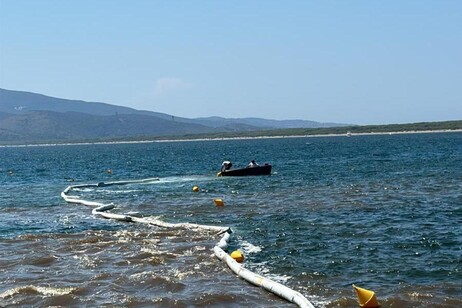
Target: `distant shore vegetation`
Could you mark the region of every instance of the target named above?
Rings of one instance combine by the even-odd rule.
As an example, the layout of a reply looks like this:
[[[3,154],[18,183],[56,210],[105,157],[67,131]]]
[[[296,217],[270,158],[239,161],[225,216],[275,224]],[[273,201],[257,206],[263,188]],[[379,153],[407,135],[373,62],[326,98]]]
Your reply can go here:
[[[133,142],[166,141],[217,139],[234,139],[282,137],[302,137],[306,136],[310,137],[321,136],[337,136],[346,135],[344,136],[363,134],[382,134],[405,133],[445,132],[462,132],[462,120],[456,120],[457,121],[426,122],[403,124],[371,125],[357,125],[336,127],[320,128],[298,128],[282,129],[260,130],[240,132],[213,133],[160,136],[147,136],[116,138],[105,138],[88,140],[54,140],[26,143],[31,145],[50,144],[66,144],[89,143]],[[0,142],[1,145],[14,145],[20,143]]]
[[[346,135],[363,134],[376,134],[399,133],[437,132],[454,131],[462,131],[462,119],[455,121],[431,122],[425,122],[405,124],[370,125],[361,126],[357,125],[325,128],[294,128],[286,129],[264,130],[241,132],[218,133],[214,134],[187,135],[171,137],[162,137],[154,138],[159,140],[166,139],[170,139],[174,140],[181,139],[209,139],[232,138],[256,138],[261,137],[310,136]]]

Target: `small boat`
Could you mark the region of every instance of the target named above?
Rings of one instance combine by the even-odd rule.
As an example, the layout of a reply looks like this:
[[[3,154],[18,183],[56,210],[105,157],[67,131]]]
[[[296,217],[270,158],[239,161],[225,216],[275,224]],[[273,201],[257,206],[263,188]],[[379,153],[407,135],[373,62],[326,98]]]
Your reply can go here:
[[[231,169],[232,165],[231,161],[224,161],[222,164],[221,171],[216,176],[249,176],[266,175],[270,175],[272,167],[270,164],[265,163],[264,165],[260,165],[252,161],[245,168],[235,169]]]

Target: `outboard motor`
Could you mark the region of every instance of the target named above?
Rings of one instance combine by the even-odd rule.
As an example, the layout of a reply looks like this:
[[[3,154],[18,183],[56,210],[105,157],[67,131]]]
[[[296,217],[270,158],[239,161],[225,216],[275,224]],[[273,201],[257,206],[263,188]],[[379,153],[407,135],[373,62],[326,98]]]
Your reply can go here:
[[[232,163],[229,161],[223,161],[221,168],[221,172],[223,172],[230,169],[232,167]]]

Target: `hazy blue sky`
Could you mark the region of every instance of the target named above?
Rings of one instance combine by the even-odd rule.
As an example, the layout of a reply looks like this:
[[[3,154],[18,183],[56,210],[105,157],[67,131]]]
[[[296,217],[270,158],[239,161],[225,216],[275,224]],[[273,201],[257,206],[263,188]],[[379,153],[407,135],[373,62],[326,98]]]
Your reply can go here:
[[[260,117],[276,119],[295,119],[362,124],[397,123],[462,119],[462,0],[404,1],[199,1],[70,1],[0,0],[0,88],[34,92],[62,98],[104,102],[188,117],[212,116],[237,117]]]

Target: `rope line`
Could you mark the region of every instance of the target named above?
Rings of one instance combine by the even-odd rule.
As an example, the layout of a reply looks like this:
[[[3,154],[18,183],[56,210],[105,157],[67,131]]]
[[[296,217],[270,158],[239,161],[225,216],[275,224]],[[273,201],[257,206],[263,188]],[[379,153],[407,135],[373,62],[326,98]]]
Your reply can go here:
[[[313,304],[300,293],[266,277],[257,274],[245,268],[231,257],[226,251],[232,232],[231,228],[217,226],[188,223],[168,223],[156,218],[148,217],[138,217],[135,213],[117,214],[107,212],[115,208],[113,203],[105,204],[93,201],[89,201],[81,199],[77,196],[71,196],[67,194],[74,189],[79,188],[93,188],[140,183],[147,183],[158,180],[158,178],[148,178],[146,179],[125,181],[107,182],[102,182],[95,184],[88,184],[72,185],[65,188],[61,193],[61,197],[68,203],[79,204],[94,207],[92,214],[98,217],[120,221],[127,222],[141,223],[164,228],[178,228],[199,231],[203,230],[215,232],[217,236],[223,235],[217,244],[213,248],[215,256],[222,261],[224,261],[227,265],[236,275],[253,284],[259,286],[276,295],[303,308],[314,308]]]

